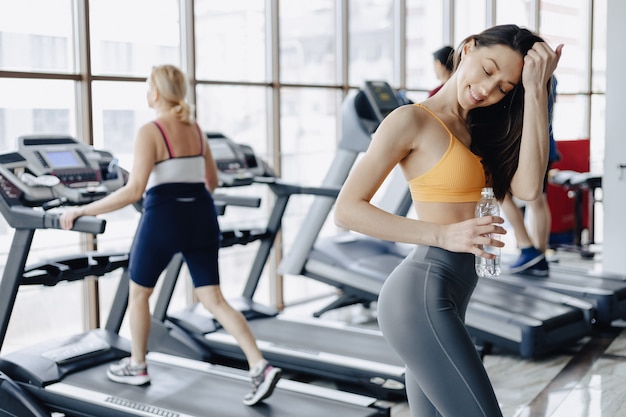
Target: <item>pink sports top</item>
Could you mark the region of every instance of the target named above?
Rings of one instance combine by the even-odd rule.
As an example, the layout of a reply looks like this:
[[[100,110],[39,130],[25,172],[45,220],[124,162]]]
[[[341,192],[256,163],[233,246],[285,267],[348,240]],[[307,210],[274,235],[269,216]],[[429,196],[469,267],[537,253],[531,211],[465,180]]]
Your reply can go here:
[[[158,127],[162,135],[168,150],[169,159],[157,162],[154,166],[151,172],[147,183],[146,190],[158,185],[168,183],[196,183],[205,181],[205,166],[203,136],[197,124],[196,125],[198,132],[199,140],[199,152],[195,155],[179,157],[175,156],[169,139],[160,123],[154,121],[153,123]]]

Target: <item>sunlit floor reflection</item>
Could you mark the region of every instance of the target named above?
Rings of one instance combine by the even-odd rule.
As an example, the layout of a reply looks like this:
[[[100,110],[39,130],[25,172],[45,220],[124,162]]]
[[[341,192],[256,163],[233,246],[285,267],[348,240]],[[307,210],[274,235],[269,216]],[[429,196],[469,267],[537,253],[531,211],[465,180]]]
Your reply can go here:
[[[581,378],[576,378],[581,374],[574,368],[563,369],[579,353],[574,348],[571,354],[556,355],[538,360],[527,360],[503,353],[490,355],[485,358],[485,365],[490,376],[500,402],[504,417],[626,417],[626,332],[621,332],[619,335]],[[394,410],[393,417],[410,417],[409,409],[405,406]]]

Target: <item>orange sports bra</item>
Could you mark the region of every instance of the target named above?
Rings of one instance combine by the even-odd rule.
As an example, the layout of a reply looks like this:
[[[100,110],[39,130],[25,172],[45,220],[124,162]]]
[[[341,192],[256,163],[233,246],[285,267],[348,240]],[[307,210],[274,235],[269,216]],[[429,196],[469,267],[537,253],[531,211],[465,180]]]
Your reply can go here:
[[[419,202],[477,202],[481,196],[481,190],[486,184],[485,172],[480,158],[472,152],[457,139],[439,117],[431,110],[420,104],[415,104],[437,119],[450,135],[450,145],[440,160],[427,172],[408,181],[412,200]]]

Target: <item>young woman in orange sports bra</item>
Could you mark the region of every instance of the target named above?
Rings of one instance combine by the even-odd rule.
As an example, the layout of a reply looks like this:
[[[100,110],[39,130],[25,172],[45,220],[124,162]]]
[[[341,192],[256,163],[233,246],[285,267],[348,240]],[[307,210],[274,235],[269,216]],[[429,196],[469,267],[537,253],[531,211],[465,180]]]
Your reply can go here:
[[[402,106],[387,116],[378,128],[367,151],[351,173],[337,199],[334,213],[336,225],[385,240],[415,244],[415,248],[387,279],[379,295],[378,308],[379,325],[386,339],[406,364],[406,388],[412,417],[454,417],[503,416],[486,371],[464,324],[465,309],[478,279],[474,270],[474,255],[492,257],[480,249],[481,245],[503,246],[503,242],[486,237],[491,233],[504,234],[502,217],[474,218],[474,208],[483,186],[490,185],[500,200],[509,192],[521,199],[532,200],[540,194],[548,158],[548,84],[560,58],[562,45],[553,49],[534,33],[514,25],[500,25],[464,39],[457,51],[454,73],[438,93],[419,104]],[[397,163],[401,167],[410,187],[417,219],[394,215],[371,204],[372,197]]]

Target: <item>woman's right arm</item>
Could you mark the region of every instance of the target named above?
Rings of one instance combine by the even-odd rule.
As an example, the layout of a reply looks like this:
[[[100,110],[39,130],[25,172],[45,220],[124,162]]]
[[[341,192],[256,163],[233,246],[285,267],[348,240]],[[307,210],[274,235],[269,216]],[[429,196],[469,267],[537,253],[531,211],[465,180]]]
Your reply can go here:
[[[494,223],[503,223],[502,217],[489,216],[480,218],[472,218],[462,222],[447,224],[435,224],[389,213],[373,205],[371,200],[392,169],[411,152],[419,152],[419,133],[414,111],[407,105],[391,113],[379,126],[365,154],[350,173],[339,194],[334,211],[334,219],[337,226],[365,234],[383,240],[440,247],[455,252],[466,252],[485,257],[494,257],[479,249],[479,245],[490,245],[503,246],[503,242],[484,237],[491,233],[506,233],[505,229]]]
[[[378,127],[366,152],[356,165],[343,185],[336,202],[334,213],[334,219],[337,226],[384,240],[417,244],[437,245],[439,226],[386,212],[372,204],[371,200],[393,168],[414,149],[415,139],[418,135],[415,119],[415,112],[408,106],[404,106],[389,114]]]

